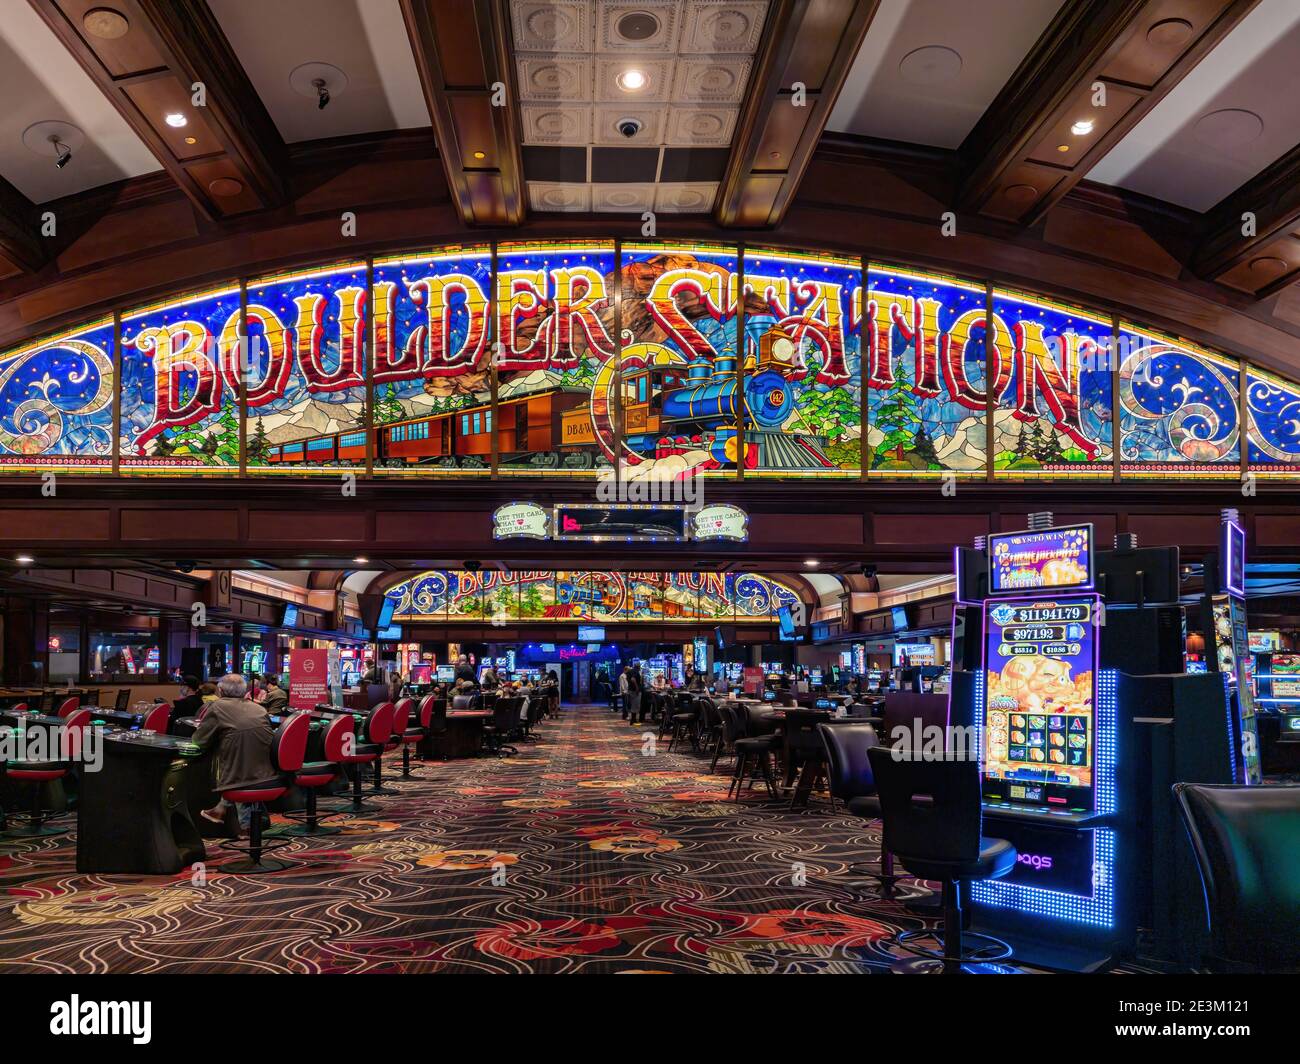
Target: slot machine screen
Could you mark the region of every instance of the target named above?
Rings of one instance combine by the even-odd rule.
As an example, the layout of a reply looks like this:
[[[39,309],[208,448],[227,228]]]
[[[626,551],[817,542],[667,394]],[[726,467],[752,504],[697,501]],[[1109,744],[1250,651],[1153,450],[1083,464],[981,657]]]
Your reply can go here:
[[[823,682],[823,670],[819,667],[814,667],[809,670],[809,676],[810,682],[814,685],[821,685]]]
[[[1087,590],[1094,586],[1093,526],[1089,524],[994,535],[989,540],[990,575],[990,595],[1021,595],[1048,588],[1059,590],[1074,589]]]
[[[1094,596],[1070,596],[1052,599],[987,602],[985,610],[985,700],[982,755],[985,798],[1018,804],[1083,812],[1094,809],[1095,720],[1094,715],[1098,647],[1094,622],[1098,599]]]
[[[455,667],[450,665],[440,665],[436,667],[436,675],[439,683],[452,683],[455,679]]]

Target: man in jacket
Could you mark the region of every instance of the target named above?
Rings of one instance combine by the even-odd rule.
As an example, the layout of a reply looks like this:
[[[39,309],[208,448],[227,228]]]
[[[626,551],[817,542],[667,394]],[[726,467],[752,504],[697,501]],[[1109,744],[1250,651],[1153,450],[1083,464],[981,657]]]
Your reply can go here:
[[[265,685],[265,696],[262,701],[262,707],[268,715],[279,715],[288,707],[288,693],[278,685],[278,679],[269,674],[262,677]]]
[[[219,791],[243,788],[275,778],[277,774],[270,757],[274,731],[263,708],[246,698],[247,684],[240,674],[227,674],[217,684],[218,698],[209,704],[206,714],[192,737],[192,742],[204,750],[216,746],[213,787]],[[223,798],[214,808],[202,811],[202,816],[212,822],[223,823],[229,803]],[[251,806],[241,805],[239,809],[241,825],[247,825],[252,810]]]

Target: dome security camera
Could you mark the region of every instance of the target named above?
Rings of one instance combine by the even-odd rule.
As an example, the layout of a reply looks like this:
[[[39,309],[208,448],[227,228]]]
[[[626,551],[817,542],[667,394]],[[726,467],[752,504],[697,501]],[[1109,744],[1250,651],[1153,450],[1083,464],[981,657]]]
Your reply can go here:
[[[464,564],[464,570],[471,572],[478,571],[481,567],[481,563],[476,560],[466,560]]]
[[[643,128],[643,123],[639,120],[635,118],[622,118],[615,124],[620,134],[626,138],[634,138]]]

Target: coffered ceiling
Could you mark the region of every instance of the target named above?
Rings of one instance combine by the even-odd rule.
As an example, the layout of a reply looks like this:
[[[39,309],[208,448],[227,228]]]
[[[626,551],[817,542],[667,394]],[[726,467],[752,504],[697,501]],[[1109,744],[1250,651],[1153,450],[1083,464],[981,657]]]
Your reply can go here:
[[[510,11],[529,202],[533,210],[591,212],[708,212],[712,207],[767,16],[767,0],[600,0],[596,3],[511,0]]]

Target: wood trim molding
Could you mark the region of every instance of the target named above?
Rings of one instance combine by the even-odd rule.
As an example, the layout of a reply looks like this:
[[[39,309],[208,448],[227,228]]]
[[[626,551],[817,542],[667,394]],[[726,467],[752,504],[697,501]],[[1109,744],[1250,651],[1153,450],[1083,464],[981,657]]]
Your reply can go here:
[[[720,226],[770,228],[780,224],[794,196],[881,0],[776,0],[770,5],[762,46],[753,69],[715,207],[715,218]]]

